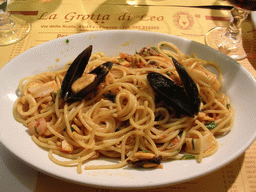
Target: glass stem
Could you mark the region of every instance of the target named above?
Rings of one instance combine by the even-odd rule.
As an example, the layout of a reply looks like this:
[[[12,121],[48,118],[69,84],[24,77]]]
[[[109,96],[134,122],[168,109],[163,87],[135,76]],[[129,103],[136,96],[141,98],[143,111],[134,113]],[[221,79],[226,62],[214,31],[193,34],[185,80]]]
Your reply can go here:
[[[7,10],[7,0],[6,0],[0,4],[0,26],[2,26],[10,23],[11,22],[10,17],[10,15]]]
[[[229,26],[227,28],[225,36],[232,39],[234,44],[240,41],[241,39],[241,32],[240,27],[242,22],[247,18],[248,14],[249,13],[245,10],[235,7],[231,10],[231,16]]]

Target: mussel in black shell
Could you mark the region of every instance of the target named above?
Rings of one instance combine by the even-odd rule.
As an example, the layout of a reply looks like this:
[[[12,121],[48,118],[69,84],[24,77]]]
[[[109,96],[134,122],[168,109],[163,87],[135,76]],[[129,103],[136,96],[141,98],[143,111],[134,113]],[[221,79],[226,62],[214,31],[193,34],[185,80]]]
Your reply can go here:
[[[148,79],[150,85],[157,95],[162,99],[170,106],[179,113],[181,113],[185,115],[193,117],[193,116],[198,114],[200,105],[200,101],[198,89],[194,81],[193,80],[182,65],[178,63],[178,61],[173,58],[173,62],[177,71],[179,75],[183,86],[182,87],[177,84],[169,78],[161,74],[156,72],[152,72],[147,75],[147,79]]]
[[[110,70],[112,68],[113,64],[112,62],[108,62],[104,63],[91,71],[87,74],[83,75],[85,69],[87,65],[92,52],[92,45],[88,46],[83,52],[81,52],[73,62],[69,68],[65,76],[64,77],[61,87],[61,96],[65,101],[70,102],[82,100],[84,98],[91,92],[95,90],[98,85],[102,82],[103,82],[106,76]]]

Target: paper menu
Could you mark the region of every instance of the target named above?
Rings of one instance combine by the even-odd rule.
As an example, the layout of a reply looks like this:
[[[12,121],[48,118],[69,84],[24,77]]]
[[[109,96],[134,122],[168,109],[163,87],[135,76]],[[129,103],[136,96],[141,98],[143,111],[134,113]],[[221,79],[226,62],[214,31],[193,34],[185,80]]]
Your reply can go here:
[[[111,29],[118,30],[120,29],[150,31],[158,32],[180,36],[202,43],[204,43],[204,37],[208,30],[216,26],[227,25],[229,20],[229,10],[217,10],[188,7],[158,6],[142,6],[102,4],[93,3],[88,5],[86,0],[76,1],[81,3],[75,3],[71,1],[66,1],[54,0],[56,1],[42,0],[35,1],[29,0],[19,0],[18,3],[10,3],[10,10],[13,15],[29,20],[32,24],[32,30],[28,37],[21,42],[12,46],[0,47],[0,68],[15,56],[32,47],[56,38],[82,32],[100,30],[107,30]],[[255,33],[252,23],[248,21],[243,23],[245,33],[253,38]]]
[[[208,1],[202,0],[195,0],[191,1],[185,0],[98,0],[94,1],[88,0],[82,0],[82,1],[87,3],[88,4],[105,4],[114,5],[118,4],[123,5],[155,5],[159,6],[163,5],[167,6],[171,5],[172,6],[229,6],[230,4],[225,0],[206,0]]]
[[[42,4],[42,6],[37,6],[33,3],[22,9],[26,5],[23,1],[19,5],[10,4],[10,10],[15,16],[25,18],[32,22],[32,30],[28,37],[19,43],[8,47],[0,47],[0,58],[1,56],[0,66],[2,66],[13,57],[26,50],[32,47],[50,40],[69,35],[89,31],[114,29],[115,30],[121,29],[151,31],[158,32],[180,36],[204,43],[204,36],[209,29],[216,25],[226,24],[229,19],[229,11],[225,10],[221,11],[206,9],[200,9],[200,13],[197,8],[186,8],[185,11],[183,7],[147,6],[135,6],[119,5],[91,4],[89,7],[84,1],[79,5],[70,1],[64,1],[60,4],[57,0],[50,4]]]

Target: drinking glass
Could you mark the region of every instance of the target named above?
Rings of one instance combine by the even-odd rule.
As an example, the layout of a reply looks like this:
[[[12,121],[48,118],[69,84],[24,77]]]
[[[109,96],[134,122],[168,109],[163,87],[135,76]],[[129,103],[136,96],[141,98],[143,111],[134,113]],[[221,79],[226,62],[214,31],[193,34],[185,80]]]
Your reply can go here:
[[[0,0],[0,46],[3,45],[9,45],[17,42],[23,39],[27,36],[30,31],[31,27],[31,25],[30,23],[26,21],[13,16],[7,11],[8,7],[8,4],[9,0]]]
[[[242,22],[247,18],[249,10],[256,10],[256,0],[227,0],[234,6],[231,11],[231,15],[230,22],[228,27],[216,27],[212,29],[206,34],[205,39],[205,43],[209,46],[214,48],[226,54],[232,58],[236,60],[240,60],[246,58],[251,54],[252,50],[252,44],[246,35],[242,33],[241,28]]]

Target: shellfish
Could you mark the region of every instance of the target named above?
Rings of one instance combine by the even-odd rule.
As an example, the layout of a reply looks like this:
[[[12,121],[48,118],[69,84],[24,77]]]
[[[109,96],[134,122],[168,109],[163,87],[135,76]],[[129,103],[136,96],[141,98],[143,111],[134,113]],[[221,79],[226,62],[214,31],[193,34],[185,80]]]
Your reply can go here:
[[[172,58],[175,67],[180,77],[182,84],[182,86],[180,86],[173,81],[169,78],[159,73],[155,72],[150,72],[147,76],[148,81],[154,92],[170,106],[179,113],[192,117],[198,114],[199,110],[200,104],[199,92],[197,86],[193,80],[189,75],[186,70],[176,59]]]
[[[83,74],[85,69],[87,65],[92,52],[92,45],[88,47],[82,52],[78,55],[69,68],[62,82],[61,89],[61,98],[65,100],[66,102],[70,102],[82,100],[84,98],[91,92],[95,90],[100,83],[103,82],[106,76],[110,70],[112,68],[113,64],[112,62],[106,62],[100,65],[87,74]]]

